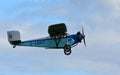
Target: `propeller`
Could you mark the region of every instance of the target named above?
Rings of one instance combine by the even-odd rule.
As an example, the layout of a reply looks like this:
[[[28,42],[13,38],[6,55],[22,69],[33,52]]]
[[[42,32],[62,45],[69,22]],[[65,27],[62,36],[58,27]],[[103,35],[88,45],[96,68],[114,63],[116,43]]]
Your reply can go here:
[[[82,31],[83,41],[86,48],[86,46],[85,35],[83,25],[82,27]]]

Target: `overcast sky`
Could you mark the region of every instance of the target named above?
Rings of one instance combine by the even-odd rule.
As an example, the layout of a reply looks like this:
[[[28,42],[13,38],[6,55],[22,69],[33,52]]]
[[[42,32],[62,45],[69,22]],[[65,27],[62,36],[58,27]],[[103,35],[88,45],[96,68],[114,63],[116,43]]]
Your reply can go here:
[[[109,75],[120,75],[120,21],[120,0],[0,0],[0,75],[57,75]],[[72,54],[69,56],[64,55],[63,50],[38,48],[18,47],[17,46],[14,50],[12,47],[8,42],[7,37],[7,31],[14,30],[19,30],[21,34],[21,40],[28,40],[30,39],[44,37],[49,36],[48,31],[48,26],[52,24],[60,23],[64,23],[63,22],[67,25],[67,29],[69,34],[75,34],[78,32],[76,31],[81,31],[82,24],[84,27],[86,38],[87,47],[85,48],[82,42],[77,46],[73,48],[72,49]]]

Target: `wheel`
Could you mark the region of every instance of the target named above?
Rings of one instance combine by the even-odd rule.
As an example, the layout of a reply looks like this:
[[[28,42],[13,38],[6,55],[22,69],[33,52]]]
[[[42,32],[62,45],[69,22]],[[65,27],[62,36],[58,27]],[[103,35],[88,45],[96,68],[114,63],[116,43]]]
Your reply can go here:
[[[69,45],[65,45],[64,48],[64,54],[66,55],[70,55],[71,53],[71,46]]]

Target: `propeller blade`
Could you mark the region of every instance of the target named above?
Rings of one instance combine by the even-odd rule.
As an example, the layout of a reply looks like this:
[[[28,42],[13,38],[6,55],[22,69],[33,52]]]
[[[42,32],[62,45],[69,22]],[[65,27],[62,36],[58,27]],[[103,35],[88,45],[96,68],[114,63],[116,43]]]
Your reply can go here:
[[[86,48],[86,43],[85,38],[83,39],[84,43],[84,44]]]
[[[82,25],[82,35],[84,35],[84,29]]]
[[[86,48],[86,46],[85,35],[83,26],[82,25],[82,29],[83,41]]]

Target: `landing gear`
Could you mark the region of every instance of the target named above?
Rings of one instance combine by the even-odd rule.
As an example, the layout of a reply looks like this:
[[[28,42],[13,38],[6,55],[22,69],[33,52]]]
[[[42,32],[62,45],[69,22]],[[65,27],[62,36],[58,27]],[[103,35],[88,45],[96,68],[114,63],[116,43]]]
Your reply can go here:
[[[71,53],[71,46],[69,45],[65,45],[64,48],[64,54],[66,55],[70,55]]]

